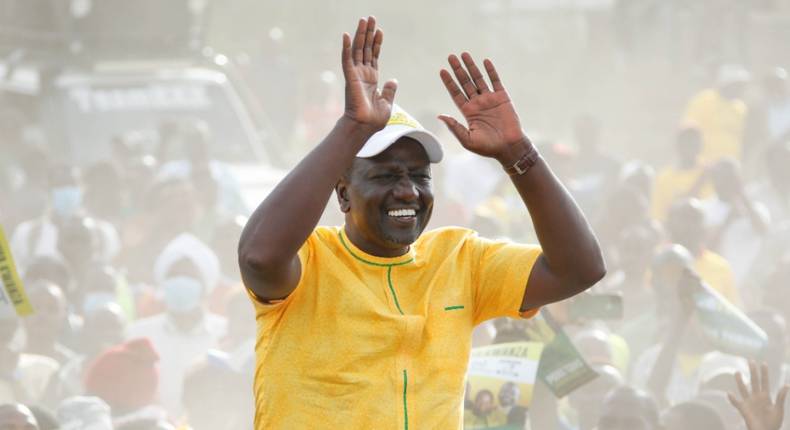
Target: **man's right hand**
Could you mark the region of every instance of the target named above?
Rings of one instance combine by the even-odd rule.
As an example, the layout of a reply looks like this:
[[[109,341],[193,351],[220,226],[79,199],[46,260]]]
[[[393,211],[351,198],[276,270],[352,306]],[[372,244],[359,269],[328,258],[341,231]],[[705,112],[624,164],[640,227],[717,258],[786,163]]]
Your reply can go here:
[[[312,150],[271,192],[251,216],[242,234],[239,246],[239,263],[244,284],[260,299],[266,302],[283,299],[291,294],[296,288],[302,273],[298,252],[315,228],[342,174],[352,163],[357,153],[372,135],[385,127],[390,118],[397,84],[394,80],[387,82],[380,92],[378,86],[378,60],[384,33],[376,29],[374,17],[360,20],[353,39],[347,34],[343,34],[342,67],[346,82],[346,105],[344,115],[321,143]]]
[[[382,129],[387,123],[390,117],[394,98],[397,87],[397,81],[393,79],[386,82],[381,92],[378,87],[378,59],[383,39],[383,31],[375,27],[376,19],[372,16],[366,19],[361,18],[352,42],[351,36],[347,32],[343,36],[342,66],[346,84],[345,91],[345,117],[357,123],[363,127],[369,127],[372,133]]]

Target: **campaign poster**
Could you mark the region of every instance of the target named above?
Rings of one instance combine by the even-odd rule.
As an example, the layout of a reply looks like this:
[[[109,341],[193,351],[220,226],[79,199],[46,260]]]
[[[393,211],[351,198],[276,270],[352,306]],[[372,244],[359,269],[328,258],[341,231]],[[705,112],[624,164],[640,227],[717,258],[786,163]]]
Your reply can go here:
[[[483,428],[494,429],[523,429],[527,412],[531,402],[540,359],[543,352],[544,344],[536,342],[512,342],[472,349],[467,376],[468,381],[465,401],[464,430]]]
[[[9,245],[1,223],[0,226],[0,318],[10,318],[18,316],[26,316],[33,313],[33,308],[27,296],[23,286],[20,280],[12,258]]]

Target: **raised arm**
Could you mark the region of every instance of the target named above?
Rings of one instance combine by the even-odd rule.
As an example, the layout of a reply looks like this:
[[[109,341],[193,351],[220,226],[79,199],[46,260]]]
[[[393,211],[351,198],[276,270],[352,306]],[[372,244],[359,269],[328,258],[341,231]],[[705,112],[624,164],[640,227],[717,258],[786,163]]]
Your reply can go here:
[[[590,287],[605,275],[605,266],[599,245],[581,210],[542,158],[536,156],[535,148],[524,132],[514,106],[492,62],[486,58],[484,65],[491,82],[491,88],[469,54],[465,52],[461,57],[464,64],[453,54],[448,59],[458,83],[447,70],[441,70],[440,75],[448,91],[467,122],[468,128],[450,116],[444,115],[439,116],[466,149],[479,155],[496,159],[504,167],[514,172],[511,179],[530,213],[543,252],[530,275],[522,304],[522,312],[570,297]],[[522,175],[512,168],[517,163],[521,171],[528,168]]]
[[[378,59],[383,38],[383,31],[376,29],[375,18],[361,19],[353,39],[347,34],[343,34],[342,67],[345,79],[345,112],[325,139],[292,170],[253,213],[242,234],[238,249],[241,274],[246,286],[264,301],[284,298],[295,289],[301,274],[301,265],[296,254],[316,226],[339,178],[369,137],[384,127],[389,120],[397,84],[394,80],[388,81],[380,92],[378,85]]]

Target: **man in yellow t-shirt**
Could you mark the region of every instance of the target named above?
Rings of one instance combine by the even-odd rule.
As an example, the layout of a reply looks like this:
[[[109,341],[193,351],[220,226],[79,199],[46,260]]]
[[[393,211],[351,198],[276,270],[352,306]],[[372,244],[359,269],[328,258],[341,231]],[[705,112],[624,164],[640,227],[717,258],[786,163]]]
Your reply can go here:
[[[718,72],[717,87],[704,90],[694,95],[688,103],[683,119],[700,124],[703,132],[705,142],[702,153],[706,160],[714,162],[725,156],[732,156],[740,161],[742,155],[743,137],[748,108],[742,98],[747,83],[749,79],[749,73],[740,65],[730,64],[721,66]]]
[[[705,199],[713,194],[713,186],[708,174],[708,168],[705,162],[699,155],[703,144],[701,132],[696,124],[685,124],[678,131],[676,137],[677,164],[665,167],[659,171],[655,181],[652,196],[652,217],[656,220],[663,223],[666,219],[667,213],[669,209],[675,201],[685,198],[694,198]]]
[[[378,90],[378,57],[383,36],[372,17],[360,20],[355,36],[344,35],[342,61],[346,85],[345,113],[327,137],[276,187],[250,218],[239,244],[239,262],[243,280],[255,304],[258,327],[256,354],[256,429],[342,428],[347,429],[461,429],[465,374],[469,359],[472,327],[495,317],[530,317],[543,305],[570,297],[590,287],[606,273],[598,243],[579,209],[524,133],[520,121],[491,61],[485,61],[490,87],[469,54],[448,58],[458,83],[446,69],[439,76],[468,123],[468,129],[450,116],[439,116],[468,151],[495,159],[503,165],[530,212],[542,247],[490,241],[467,229],[447,228],[423,233],[434,207],[430,164],[441,161],[443,150],[439,140],[393,102],[397,83],[391,80]],[[317,223],[333,191],[346,218],[344,227],[316,227]]]
[[[740,307],[740,299],[730,264],[721,256],[707,249],[704,242],[705,237],[704,220],[704,215],[699,201],[695,199],[687,199],[678,202],[671,208],[666,225],[668,231],[674,243],[681,245],[689,251],[694,257],[694,265],[701,279],[736,306]]]

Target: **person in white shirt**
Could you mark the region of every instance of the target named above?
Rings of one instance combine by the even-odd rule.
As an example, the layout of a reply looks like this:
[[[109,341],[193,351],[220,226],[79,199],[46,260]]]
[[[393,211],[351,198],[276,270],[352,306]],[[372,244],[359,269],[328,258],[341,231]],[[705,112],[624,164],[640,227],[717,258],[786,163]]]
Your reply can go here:
[[[703,202],[704,224],[708,234],[707,246],[725,258],[731,265],[737,286],[741,289],[752,263],[758,252],[771,224],[771,214],[765,205],[748,197],[744,189],[739,162],[728,156],[715,164],[711,172],[716,194]],[[739,291],[741,297],[750,296],[743,291]]]
[[[202,356],[211,348],[218,347],[218,342],[226,333],[228,321],[223,317],[208,313],[204,306],[204,299],[215,287],[219,279],[219,263],[215,254],[196,237],[187,232],[177,237],[167,245],[158,258],[154,270],[157,286],[160,290],[166,307],[165,313],[132,322],[126,329],[127,339],[142,337],[149,338],[161,357],[160,365],[161,373],[160,385],[161,403],[173,417],[179,417],[183,411],[181,402],[185,372],[189,364],[197,358]]]
[[[86,214],[82,206],[83,194],[83,188],[78,168],[66,165],[58,165],[52,168],[50,175],[50,210],[42,216],[19,224],[10,239],[10,246],[17,266],[23,272],[31,260],[37,256],[45,255],[64,258],[58,248],[58,239],[61,228],[65,221],[74,218],[84,218]],[[120,250],[120,239],[116,230],[111,224],[105,221],[94,219],[97,240],[95,252],[97,259],[104,263],[112,261]]]

